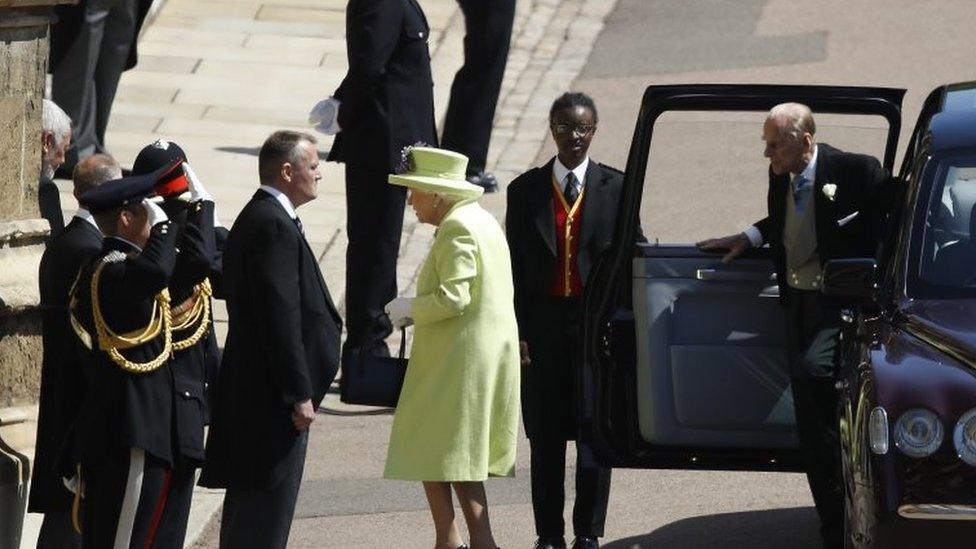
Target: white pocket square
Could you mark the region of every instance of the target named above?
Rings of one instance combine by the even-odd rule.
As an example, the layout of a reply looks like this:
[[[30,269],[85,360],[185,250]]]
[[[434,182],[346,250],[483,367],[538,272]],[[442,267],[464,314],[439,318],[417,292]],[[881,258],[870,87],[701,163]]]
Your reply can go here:
[[[845,225],[854,219],[859,215],[859,211],[856,211],[851,214],[845,217],[838,220],[837,223],[838,226],[841,227]]]

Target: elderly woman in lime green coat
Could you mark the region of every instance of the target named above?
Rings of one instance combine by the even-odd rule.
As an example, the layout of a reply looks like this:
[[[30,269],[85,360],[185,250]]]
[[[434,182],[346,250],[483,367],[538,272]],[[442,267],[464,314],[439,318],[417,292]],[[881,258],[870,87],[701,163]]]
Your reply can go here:
[[[483,189],[464,181],[466,157],[449,151],[417,147],[410,150],[411,168],[407,173],[390,176],[390,182],[411,188],[409,200],[420,221],[438,226],[432,247],[417,279],[417,297],[396,299],[386,307],[395,326],[414,323],[414,338],[409,362],[391,433],[385,472],[387,478],[423,481],[437,532],[437,548],[463,547],[455,524],[451,488],[453,484],[468,524],[472,548],[495,547],[487,517],[487,505],[482,482],[489,476],[513,476],[518,428],[520,372],[517,327],[514,313],[511,262],[506,240],[498,221],[476,203]]]

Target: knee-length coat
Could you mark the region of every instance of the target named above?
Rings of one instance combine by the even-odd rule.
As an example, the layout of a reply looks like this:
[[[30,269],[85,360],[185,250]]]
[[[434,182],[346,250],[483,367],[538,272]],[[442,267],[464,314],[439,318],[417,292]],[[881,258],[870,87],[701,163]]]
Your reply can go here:
[[[497,221],[474,201],[455,205],[441,222],[428,256],[421,269],[417,284],[417,297],[413,302],[414,338],[409,363],[390,438],[385,474],[387,478],[432,481],[479,481],[491,476],[508,476],[514,473],[518,427],[520,373],[517,328],[513,302],[514,296],[510,257],[506,239]]]

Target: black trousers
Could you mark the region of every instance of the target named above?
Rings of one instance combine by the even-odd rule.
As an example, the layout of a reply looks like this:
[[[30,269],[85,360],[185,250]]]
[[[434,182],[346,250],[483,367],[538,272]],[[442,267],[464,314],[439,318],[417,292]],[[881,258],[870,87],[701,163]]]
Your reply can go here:
[[[145,547],[179,549],[183,544],[183,536],[173,532],[181,526],[166,520],[165,510],[173,482],[173,471],[166,463],[139,449],[121,449],[105,459],[94,468],[83,466],[82,477],[85,493],[82,516],[82,546],[87,549],[99,549],[121,545],[136,549]],[[185,535],[185,521],[181,528]]]
[[[365,344],[374,354],[389,355],[384,339],[391,334],[392,328],[384,312],[384,306],[397,296],[396,268],[403,223],[406,188],[388,184],[386,162],[377,162],[378,166],[362,167],[346,164],[346,188],[348,245],[346,253],[346,323],[347,335],[342,355]]]
[[[78,34],[62,59],[52,72],[52,99],[72,118],[74,147],[68,152],[64,168],[70,170],[79,161],[93,154],[105,152],[104,140],[112,106],[123,70],[128,59],[136,28],[137,0],[92,0],[83,4],[84,16]]]
[[[562,537],[565,532],[563,513],[565,502],[565,475],[566,439],[537,437],[530,439],[531,463],[531,490],[536,532],[539,537]],[[611,469],[585,466],[587,450],[586,445],[578,445],[575,481],[576,490],[573,512],[573,529],[576,536],[603,537],[610,489]]]
[[[223,549],[253,548],[258,549],[284,549],[287,544],[302,476],[307,447],[308,432],[306,429],[300,437],[299,448],[290,454],[289,474],[276,486],[269,490],[228,488],[225,496],[221,524],[219,547]]]
[[[577,390],[576,378],[580,335],[581,301],[577,298],[553,298],[540,299],[532,308],[530,326],[523,326],[523,336],[528,339],[531,364],[523,369],[523,417],[530,445],[532,499],[537,535],[541,537],[558,537],[564,535],[565,473],[566,445],[568,439],[575,439],[578,431],[575,405]],[[603,536],[609,496],[611,469],[592,467],[585,444],[577,444],[576,490],[573,514],[575,536]]]
[[[843,495],[840,468],[840,455],[837,413],[839,398],[835,384],[837,380],[837,361],[839,353],[839,307],[818,292],[791,290],[787,306],[788,334],[787,352],[791,365],[791,377],[798,434],[812,494],[821,522],[821,533],[826,546],[842,546],[843,534]]]
[[[443,130],[442,147],[464,154],[469,157],[468,174],[476,173],[485,169],[493,120],[508,57],[515,11],[515,0],[457,0],[465,19],[464,64],[457,73],[453,82]]]
[[[70,511],[54,511],[44,513],[44,515],[38,537],[37,549],[76,549],[81,547],[81,535],[75,531],[72,521]]]

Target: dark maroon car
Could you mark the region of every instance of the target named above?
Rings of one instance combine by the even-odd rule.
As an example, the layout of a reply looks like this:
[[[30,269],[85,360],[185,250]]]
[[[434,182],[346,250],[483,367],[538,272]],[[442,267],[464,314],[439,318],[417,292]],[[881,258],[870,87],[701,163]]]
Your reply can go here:
[[[717,234],[693,234],[697,224],[728,226],[730,233],[763,216],[766,178],[759,134],[764,111],[781,102],[802,101],[816,112],[818,140],[877,156],[896,177],[891,182],[899,199],[877,257],[829,262],[824,268],[823,290],[852,304],[843,313],[840,427],[849,547],[931,546],[934,542],[976,539],[976,516],[976,84],[960,84],[936,89],[926,102],[905,150],[901,170],[894,170],[904,90],[883,88],[757,85],[695,85],[651,86],[645,91],[630,151],[615,235],[631,235],[640,224],[652,244],[638,244],[617,238],[608,244],[592,273],[586,294],[579,437],[590,445],[598,462],[613,467],[802,471],[795,431],[783,315],[768,248],[755,249],[726,266],[716,255],[696,250],[693,239]],[[695,155],[682,155],[693,131],[729,133]],[[747,202],[728,192],[740,183],[755,206],[748,212],[738,212]],[[676,199],[684,192],[695,199]]]

